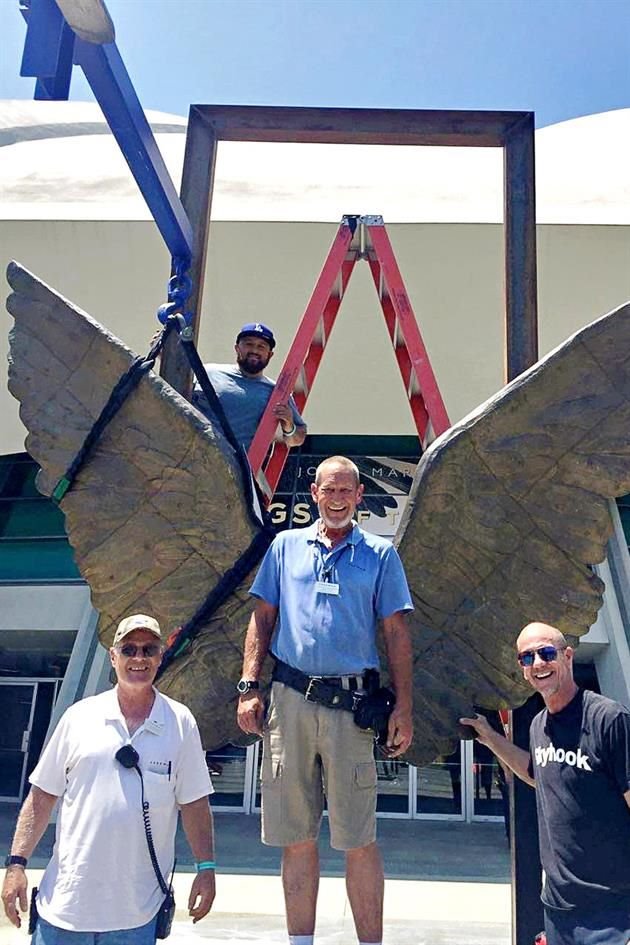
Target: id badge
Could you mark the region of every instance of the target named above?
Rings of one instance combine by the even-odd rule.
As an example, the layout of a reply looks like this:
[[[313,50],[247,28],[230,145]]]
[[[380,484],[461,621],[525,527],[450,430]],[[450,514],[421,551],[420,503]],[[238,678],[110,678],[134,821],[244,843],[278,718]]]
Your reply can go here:
[[[316,591],[322,593],[330,595],[339,596],[339,584],[331,582],[317,581],[315,584]]]

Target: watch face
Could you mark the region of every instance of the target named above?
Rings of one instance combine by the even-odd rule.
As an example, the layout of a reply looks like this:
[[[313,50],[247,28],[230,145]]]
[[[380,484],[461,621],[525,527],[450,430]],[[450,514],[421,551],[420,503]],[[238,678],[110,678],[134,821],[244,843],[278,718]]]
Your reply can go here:
[[[236,690],[241,694],[245,694],[252,690],[256,690],[260,687],[257,681],[253,681],[242,679],[237,683]]]

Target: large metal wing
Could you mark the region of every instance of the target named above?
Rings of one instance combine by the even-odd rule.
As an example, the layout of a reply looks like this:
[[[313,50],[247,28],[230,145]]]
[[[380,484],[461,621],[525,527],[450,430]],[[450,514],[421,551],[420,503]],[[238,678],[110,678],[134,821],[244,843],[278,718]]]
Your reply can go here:
[[[194,613],[221,576],[250,544],[256,529],[248,517],[239,467],[229,444],[209,422],[157,375],[150,372],[125,402],[104,433],[61,504],[78,568],[90,587],[94,606],[100,612],[99,639],[108,646],[118,621],[126,614],[140,612],[155,615],[167,633],[184,623]],[[104,328],[14,262],[6,274],[13,291],[6,304],[14,318],[9,355],[9,390],[21,402],[20,417],[29,431],[25,447],[41,467],[37,482],[40,491],[49,496],[70,464],[118,380],[135,355]],[[163,677],[159,688],[188,704],[197,717],[208,749],[240,737],[235,721],[235,681],[240,676],[243,636],[251,608],[246,581],[203,628],[190,648]]]
[[[578,637],[595,621],[604,587],[589,566],[603,560],[611,527],[607,499],[630,491],[629,430],[630,412],[630,306],[625,306],[583,330],[435,442],[420,463],[397,539],[417,607],[413,618],[416,735],[407,759],[421,765],[451,750],[459,734],[456,720],[476,703],[490,708],[518,704],[527,696],[514,661],[513,643],[522,625],[533,619],[545,620]],[[247,515],[238,465],[221,434],[156,375],[148,375],[113,420],[62,505],[78,566],[91,587],[94,605],[101,613],[100,638],[108,644],[118,618],[135,611],[154,613],[169,630],[185,621],[249,544],[255,531]],[[48,495],[70,463],[117,380],[134,355],[115,337],[14,263],[7,274],[14,291],[7,304],[16,321],[11,344],[10,389],[21,402],[21,417],[29,431],[26,448],[42,467],[39,486]],[[243,635],[251,608],[245,580],[162,678],[161,689],[187,703],[198,718],[206,747],[244,740],[235,725],[234,682],[240,672]]]
[[[607,500],[630,491],[630,303],[583,329],[434,442],[421,459],[397,539],[412,590],[416,610],[410,619],[414,644],[415,738],[407,759],[421,765],[453,749],[458,717],[470,714],[473,703],[492,708],[516,706],[528,695],[515,660],[514,642],[523,625],[536,619],[556,626],[568,635],[581,636],[594,622],[602,602],[603,584],[589,566],[604,561],[606,543],[613,530]]]

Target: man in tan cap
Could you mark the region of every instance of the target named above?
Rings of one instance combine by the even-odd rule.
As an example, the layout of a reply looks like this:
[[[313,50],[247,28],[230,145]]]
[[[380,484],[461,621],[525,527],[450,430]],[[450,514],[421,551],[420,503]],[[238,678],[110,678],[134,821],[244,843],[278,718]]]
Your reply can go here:
[[[134,614],[123,619],[118,625],[112,645],[114,649],[120,644],[121,640],[127,636],[135,630],[145,630],[153,635],[161,642],[161,632],[160,627],[156,619],[147,615],[141,614]]]
[[[198,869],[187,904],[194,923],[210,912],[215,893],[212,817],[208,797],[213,791],[195,719],[185,706],[159,693],[153,685],[164,652],[158,620],[148,615],[134,614],[120,621],[109,654],[118,684],[113,689],[81,701],[65,711],[30,778],[32,787],[20,813],[6,871],[2,896],[8,920],[19,927],[27,905],[26,863],[47,827],[55,802],[60,801],[55,847],[37,894],[38,924],[33,940],[36,945],[89,945],[96,934],[103,945],[153,945],[156,937],[156,917],[164,896],[151,861],[143,819],[142,802],[147,801],[154,848],[162,877],[168,882],[173,868],[178,809]]]

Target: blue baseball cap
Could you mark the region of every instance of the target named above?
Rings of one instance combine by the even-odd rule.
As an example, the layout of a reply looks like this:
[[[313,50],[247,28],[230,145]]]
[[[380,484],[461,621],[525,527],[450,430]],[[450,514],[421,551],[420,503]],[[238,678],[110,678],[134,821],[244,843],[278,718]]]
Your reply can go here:
[[[272,350],[275,346],[275,339],[272,330],[267,326],[258,322],[256,323],[247,323],[241,328],[236,339],[237,344],[242,338],[251,336],[260,338],[268,343]]]

